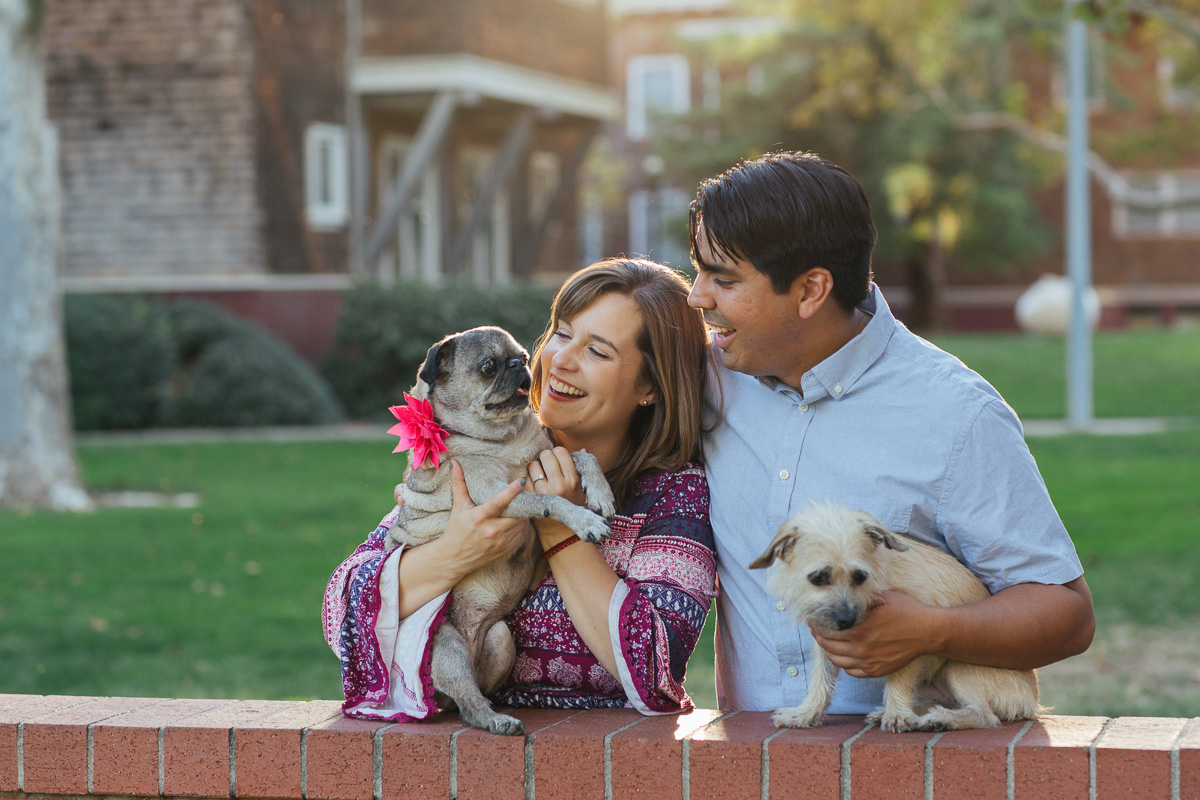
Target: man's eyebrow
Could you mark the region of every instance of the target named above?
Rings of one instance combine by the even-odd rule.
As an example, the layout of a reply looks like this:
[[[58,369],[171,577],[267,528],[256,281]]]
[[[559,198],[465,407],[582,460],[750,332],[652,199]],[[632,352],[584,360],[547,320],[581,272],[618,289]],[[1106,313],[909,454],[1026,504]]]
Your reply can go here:
[[[696,269],[728,276],[737,276],[737,271],[731,267],[721,263],[711,262],[697,258],[693,258]]]

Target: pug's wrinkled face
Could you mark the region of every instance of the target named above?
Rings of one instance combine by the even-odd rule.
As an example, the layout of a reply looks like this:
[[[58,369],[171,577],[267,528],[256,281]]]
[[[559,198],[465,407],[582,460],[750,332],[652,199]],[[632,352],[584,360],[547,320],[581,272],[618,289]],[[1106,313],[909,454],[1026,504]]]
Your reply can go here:
[[[428,398],[433,405],[436,417],[442,425],[476,438],[499,440],[507,436],[512,423],[519,422],[522,414],[530,413],[529,392],[531,381],[527,352],[508,332],[496,327],[479,327],[445,338],[431,348],[418,377],[428,385]]]

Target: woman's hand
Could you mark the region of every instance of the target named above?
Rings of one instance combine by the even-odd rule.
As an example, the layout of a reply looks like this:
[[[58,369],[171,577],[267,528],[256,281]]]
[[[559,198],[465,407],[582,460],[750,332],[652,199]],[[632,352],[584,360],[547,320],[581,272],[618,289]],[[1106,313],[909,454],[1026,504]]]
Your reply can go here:
[[[498,558],[508,555],[524,542],[528,533],[528,520],[501,517],[501,514],[527,483],[526,478],[513,482],[484,503],[477,505],[470,499],[462,467],[456,459],[451,464],[452,509],[443,539],[449,551],[463,570],[463,575]]]
[[[530,464],[528,470],[528,485],[534,493],[546,495],[556,495],[564,498],[577,505],[586,507],[587,503],[586,496],[581,485],[580,477],[575,467],[570,451],[566,447],[559,446],[549,450],[544,450],[538,459]]]
[[[528,534],[528,520],[502,518],[500,514],[522,489],[526,479],[514,481],[485,503],[476,506],[470,498],[461,466],[456,460],[451,465],[452,508],[445,533],[436,539],[405,551],[399,565],[400,616],[403,620],[426,603],[449,590],[472,571],[510,553],[524,542]]]

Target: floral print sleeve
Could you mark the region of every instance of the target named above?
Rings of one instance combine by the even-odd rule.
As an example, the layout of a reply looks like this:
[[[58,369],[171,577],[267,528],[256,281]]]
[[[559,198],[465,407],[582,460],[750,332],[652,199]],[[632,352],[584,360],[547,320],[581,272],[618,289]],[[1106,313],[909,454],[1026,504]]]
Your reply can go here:
[[[322,615],[325,640],[340,658],[345,701],[342,709],[347,716],[396,721],[422,719],[436,712],[430,671],[432,638],[445,615],[449,597],[443,594],[403,621],[399,617],[397,562],[403,548],[388,548],[386,536],[397,515],[394,509],[356,551],[334,571],[326,588]]]
[[[614,526],[614,543],[628,548],[627,553],[619,552],[615,569],[622,577],[610,604],[610,628],[622,683],[631,705],[646,713],[670,713],[693,706],[683,688],[686,663],[696,646],[715,592],[715,559],[708,510],[708,489],[699,467],[649,478],[656,484],[630,508],[630,516],[619,516]],[[624,525],[636,531],[632,541],[621,535]]]

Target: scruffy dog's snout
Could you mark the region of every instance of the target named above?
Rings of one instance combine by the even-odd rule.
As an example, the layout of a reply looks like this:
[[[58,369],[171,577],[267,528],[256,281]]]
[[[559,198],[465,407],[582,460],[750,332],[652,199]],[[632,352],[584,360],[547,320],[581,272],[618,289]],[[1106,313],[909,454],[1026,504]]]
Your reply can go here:
[[[857,624],[858,617],[854,610],[847,606],[843,606],[835,611],[833,616],[834,628],[840,631],[848,630]]]

